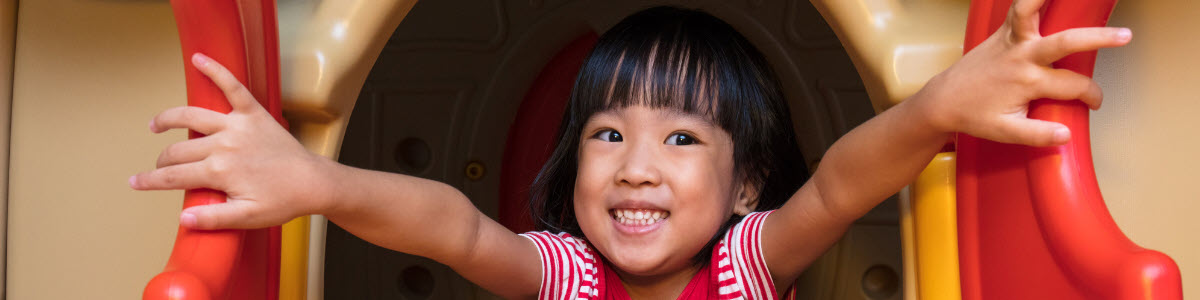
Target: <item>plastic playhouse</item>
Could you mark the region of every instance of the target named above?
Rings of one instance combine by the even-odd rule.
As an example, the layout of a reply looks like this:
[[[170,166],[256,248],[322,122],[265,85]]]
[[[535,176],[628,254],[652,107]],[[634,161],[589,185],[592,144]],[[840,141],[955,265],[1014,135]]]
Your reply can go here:
[[[186,103],[219,111],[230,110],[219,89],[184,60],[202,51],[229,68],[308,149],[352,166],[407,174],[443,181],[464,191],[481,210],[517,232],[530,231],[525,190],[545,160],[576,72],[599,34],[619,19],[650,4],[633,0],[603,1],[544,0],[516,1],[314,0],[299,1],[241,0],[104,1],[80,4],[54,1],[0,1],[0,24],[10,60],[12,99],[8,185],[4,294],[14,299],[104,298],[197,299],[488,299],[495,298],[436,262],[370,245],[317,216],[299,218],[277,229],[201,231],[177,227],[178,200],[157,200],[126,204],[155,207],[135,215],[93,203],[76,212],[59,212],[70,196],[43,188],[81,163],[67,158],[65,165],[45,162],[78,151],[117,152],[121,149],[44,141],[73,136],[55,128],[32,130],[63,105],[76,105],[79,94],[39,90],[48,81],[86,81],[88,77],[54,78],[54,56],[71,63],[135,48],[147,54],[122,54],[114,64],[90,63],[89,68],[144,69],[175,83],[120,95],[173,95],[173,102],[139,109],[137,124],[163,108]],[[1196,219],[1184,217],[1197,210],[1194,167],[1186,152],[1200,149],[1194,134],[1197,100],[1173,109],[1152,99],[1193,97],[1187,83],[1157,76],[1198,78],[1195,54],[1167,46],[1200,47],[1179,23],[1200,29],[1200,5],[1185,0],[1148,3],[1108,0],[1049,0],[1042,13],[1042,34],[1118,22],[1135,30],[1135,44],[1097,59],[1096,52],[1071,55],[1053,65],[1098,78],[1117,114],[1092,113],[1080,102],[1034,101],[1030,116],[1068,124],[1075,136],[1068,145],[1046,148],[1007,145],[960,135],[937,156],[913,184],[854,224],[837,244],[795,283],[801,299],[1182,299],[1184,291],[1200,293],[1200,281],[1180,275],[1200,268]],[[654,1],[704,9],[736,27],[768,57],[784,85],[807,164],[816,167],[825,148],[851,128],[904,99],[996,29],[1006,16],[1010,0],[837,0],[747,1]],[[128,25],[142,31],[130,35],[61,34],[94,46],[72,56],[43,26],[76,15],[76,21],[121,30],[122,23],[95,11],[145,15],[154,26]],[[225,201],[221,191],[193,190],[184,193],[184,207]],[[141,143],[128,162],[143,167],[167,139]],[[125,250],[137,252],[134,271],[102,261]],[[87,229],[96,214],[115,214],[119,224]],[[107,106],[81,104],[95,111],[64,113],[89,118],[109,113]],[[1127,146],[1147,141],[1173,143],[1179,150]],[[109,46],[139,36],[157,37],[141,46]],[[128,64],[138,59],[175,62],[164,68]],[[1152,67],[1129,67],[1144,63],[1149,66],[1176,65],[1175,74],[1160,74]],[[1135,124],[1167,133],[1140,133],[1123,124]],[[178,192],[141,197],[178,199]],[[125,239],[152,246],[133,248]],[[68,283],[91,277],[98,283]],[[134,132],[121,124],[115,134]],[[1140,179],[1151,173],[1170,178]],[[66,175],[63,180],[96,180]],[[131,76],[127,85],[145,85]],[[113,278],[95,274],[114,270]],[[1174,158],[1140,157],[1150,153]]]

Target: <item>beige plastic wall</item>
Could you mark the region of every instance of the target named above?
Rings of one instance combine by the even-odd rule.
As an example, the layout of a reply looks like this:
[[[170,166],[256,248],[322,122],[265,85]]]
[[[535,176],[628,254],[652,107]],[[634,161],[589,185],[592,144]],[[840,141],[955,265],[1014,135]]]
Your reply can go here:
[[[5,252],[7,227],[8,173],[9,130],[11,106],[14,42],[15,36],[16,0],[5,0],[0,2],[0,299],[4,299],[5,291],[3,266],[5,265]]]
[[[166,108],[186,104],[178,38],[169,1],[41,0],[20,2],[14,86],[11,199],[9,215],[8,287],[13,299],[136,299],[147,280],[161,269],[171,249],[182,192],[133,192],[125,182],[130,175],[153,168],[154,157],[168,144],[185,139],[183,131],[155,136],[148,132],[147,123],[152,116]],[[415,1],[411,0],[327,0],[281,1],[281,38],[285,110],[299,139],[315,152],[336,157],[344,125],[366,75],[387,38]],[[313,262],[309,262],[309,299],[320,299],[324,221],[314,222]]]
[[[19,2],[13,95],[8,223],[7,299],[138,299],[145,283],[164,266],[173,242],[182,192],[135,192],[128,188],[127,179],[134,174],[154,167],[154,157],[169,143],[185,139],[183,131],[152,136],[146,124],[153,115],[166,108],[185,104],[181,54],[169,1],[32,0]]]
[[[1200,292],[1200,226],[1200,158],[1200,95],[1196,88],[1200,83],[1200,33],[1200,2],[1189,0],[1167,0],[1145,1],[1119,1],[1109,25],[1130,27],[1134,33],[1134,41],[1126,47],[1100,51],[1095,78],[1105,90],[1105,101],[1101,110],[1092,114],[1092,130],[1094,161],[1103,195],[1114,219],[1125,233],[1139,245],[1164,252],[1173,258],[1181,268],[1185,295],[1197,296]]]

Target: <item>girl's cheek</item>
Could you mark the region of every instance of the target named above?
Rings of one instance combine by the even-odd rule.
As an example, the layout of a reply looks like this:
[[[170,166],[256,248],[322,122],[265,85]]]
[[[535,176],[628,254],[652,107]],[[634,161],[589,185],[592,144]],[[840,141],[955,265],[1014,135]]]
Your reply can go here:
[[[603,161],[604,156],[594,152],[594,151],[579,154],[580,159],[578,166],[575,189],[576,195],[585,199],[591,198],[600,196],[597,193],[603,189],[606,179],[610,177],[607,173],[612,173],[608,170],[612,166],[607,166]]]

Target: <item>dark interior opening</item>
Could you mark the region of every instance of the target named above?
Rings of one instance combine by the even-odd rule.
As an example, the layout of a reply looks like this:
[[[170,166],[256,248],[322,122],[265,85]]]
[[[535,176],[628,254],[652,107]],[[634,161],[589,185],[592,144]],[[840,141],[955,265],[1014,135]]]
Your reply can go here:
[[[541,164],[557,124],[578,63],[597,34],[629,14],[652,4],[630,0],[597,2],[564,0],[504,1],[443,0],[418,2],[389,40],[362,89],[348,128],[339,161],[350,166],[405,174],[442,181],[460,189],[485,213],[518,231],[532,228],[517,219],[528,211],[521,200]],[[816,168],[824,151],[838,137],[875,114],[858,74],[834,33],[808,1],[713,1],[658,1],[654,3],[702,8],[734,26],[765,54],[782,81],[805,158],[810,168]],[[325,292],[326,299],[492,299],[491,295],[436,262],[370,245],[330,223],[326,245]],[[799,299],[900,299],[903,289],[897,202],[890,199],[850,227],[843,239],[810,267],[796,283]]]

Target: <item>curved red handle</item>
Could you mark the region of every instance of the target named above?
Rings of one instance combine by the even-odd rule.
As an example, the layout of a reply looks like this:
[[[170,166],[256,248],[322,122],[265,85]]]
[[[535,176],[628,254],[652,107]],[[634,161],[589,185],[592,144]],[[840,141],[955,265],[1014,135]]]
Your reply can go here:
[[[1108,212],[1100,191],[1094,169],[1090,145],[1089,110],[1081,101],[1038,100],[1031,104],[1029,117],[1063,123],[1071,129],[1073,139],[1064,146],[1031,149],[1028,170],[1035,212],[1042,226],[1052,253],[1063,268],[1073,275],[1076,284],[1111,299],[1182,299],[1182,289],[1180,273],[1174,261],[1163,253],[1139,247],[1123,234]],[[1050,4],[1043,13],[1042,34],[1047,35],[1075,27],[1104,26],[1117,0],[1091,0],[1073,2],[1057,1]],[[1097,51],[1069,55],[1054,63],[1055,68],[1067,69],[1089,76],[1093,74]]]
[[[1031,105],[1029,117],[1063,123],[1071,129],[1073,139],[1064,146],[1037,148],[1003,145],[961,135],[959,139],[960,250],[964,299],[996,298],[1113,299],[1182,299],[1182,288],[1179,270],[1172,259],[1159,252],[1139,247],[1126,237],[1112,219],[1101,196],[1092,163],[1089,127],[1088,108],[1080,101],[1036,100]],[[1075,27],[1105,26],[1116,0],[1051,1],[1042,12],[1041,31],[1044,36]],[[966,40],[968,50],[985,40],[1003,22],[1011,0],[975,0],[972,4]],[[1052,66],[1092,76],[1096,51],[1069,55]]]
[[[278,46],[274,0],[172,0],[184,58],[184,71],[189,105],[205,108],[224,113],[230,112],[231,108],[220,89],[192,65],[190,58],[196,53],[203,53],[229,69],[276,118],[282,122],[278,74]],[[143,299],[274,299],[277,291],[279,228],[254,230],[194,230],[179,226],[175,245],[164,271],[150,280],[143,293]],[[184,208],[225,202],[226,196],[223,192],[207,189],[197,189],[185,191]],[[189,138],[197,138],[203,135],[190,131]]]

